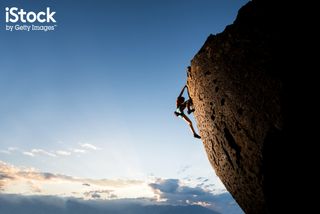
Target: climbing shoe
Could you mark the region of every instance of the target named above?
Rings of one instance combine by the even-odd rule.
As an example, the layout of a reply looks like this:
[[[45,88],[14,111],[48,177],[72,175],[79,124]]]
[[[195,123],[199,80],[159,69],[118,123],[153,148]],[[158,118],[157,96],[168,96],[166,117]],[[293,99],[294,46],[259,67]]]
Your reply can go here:
[[[197,134],[194,134],[194,137],[200,139],[202,138]]]
[[[192,110],[188,110],[187,113],[190,114],[196,110],[194,109],[190,109]]]

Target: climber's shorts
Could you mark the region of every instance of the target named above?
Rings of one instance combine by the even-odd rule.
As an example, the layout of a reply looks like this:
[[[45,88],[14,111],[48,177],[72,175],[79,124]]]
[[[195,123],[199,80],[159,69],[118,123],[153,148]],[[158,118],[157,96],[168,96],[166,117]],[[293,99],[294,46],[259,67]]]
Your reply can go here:
[[[183,118],[184,112],[179,109],[181,108],[177,108],[175,111],[176,116],[181,117],[179,118]]]

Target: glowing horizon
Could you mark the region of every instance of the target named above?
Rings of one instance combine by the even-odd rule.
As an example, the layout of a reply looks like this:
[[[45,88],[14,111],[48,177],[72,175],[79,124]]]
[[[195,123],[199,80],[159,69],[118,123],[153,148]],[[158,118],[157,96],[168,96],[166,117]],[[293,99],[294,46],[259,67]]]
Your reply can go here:
[[[216,189],[208,183],[208,179],[202,178],[195,180],[188,180],[166,179],[151,177],[144,180],[99,179],[95,179],[74,177],[66,175],[56,174],[45,172],[41,172],[33,168],[20,168],[4,162],[0,161],[0,194],[15,194],[27,196],[48,196],[71,197],[86,200],[107,200],[130,199],[141,199],[156,203],[165,203],[172,200],[170,196],[166,196],[166,191],[173,191],[169,194],[175,194],[174,199],[178,197],[180,202],[185,204],[196,205],[207,207],[214,206],[208,199],[216,194],[221,194],[227,192],[221,189]],[[190,199],[189,194],[193,195]]]

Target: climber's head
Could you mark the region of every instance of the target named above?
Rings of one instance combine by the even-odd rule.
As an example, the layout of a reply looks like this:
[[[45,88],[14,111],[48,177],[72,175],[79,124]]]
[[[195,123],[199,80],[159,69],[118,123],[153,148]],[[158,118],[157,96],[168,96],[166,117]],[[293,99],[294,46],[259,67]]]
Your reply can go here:
[[[180,96],[179,98],[178,96],[176,103],[177,107],[181,105],[185,100],[186,99],[182,96]]]

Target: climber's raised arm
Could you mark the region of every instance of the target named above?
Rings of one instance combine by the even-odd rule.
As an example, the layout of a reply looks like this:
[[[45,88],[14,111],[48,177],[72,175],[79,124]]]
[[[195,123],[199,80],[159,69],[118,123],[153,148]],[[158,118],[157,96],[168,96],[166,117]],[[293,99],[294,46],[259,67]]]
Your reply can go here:
[[[181,97],[184,92],[184,91],[187,86],[185,85],[180,93],[178,97]]]

